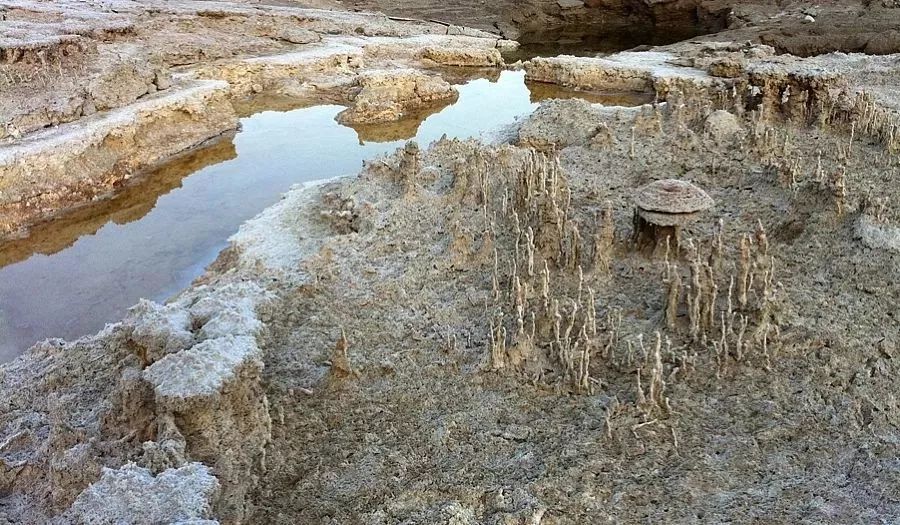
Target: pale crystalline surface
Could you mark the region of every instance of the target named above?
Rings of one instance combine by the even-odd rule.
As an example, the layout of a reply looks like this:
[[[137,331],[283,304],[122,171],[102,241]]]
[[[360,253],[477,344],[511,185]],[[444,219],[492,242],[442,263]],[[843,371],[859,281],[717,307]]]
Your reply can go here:
[[[153,385],[157,398],[176,400],[216,395],[226,383],[234,378],[238,369],[247,362],[260,359],[261,352],[253,337],[245,336],[227,336],[204,341],[185,351],[168,355],[147,368],[143,373],[143,378]]]
[[[211,517],[210,501],[218,488],[218,481],[210,472],[210,468],[199,463],[190,463],[179,468],[166,470],[154,477],[150,470],[129,464],[117,469],[104,469],[101,479],[88,487],[73,504],[72,511],[77,522],[101,525],[105,524],[184,523],[218,523],[204,519]]]
[[[860,218],[857,224],[857,234],[864,244],[872,248],[889,250],[896,252],[900,252],[900,228],[877,223],[867,216],[863,214]]]

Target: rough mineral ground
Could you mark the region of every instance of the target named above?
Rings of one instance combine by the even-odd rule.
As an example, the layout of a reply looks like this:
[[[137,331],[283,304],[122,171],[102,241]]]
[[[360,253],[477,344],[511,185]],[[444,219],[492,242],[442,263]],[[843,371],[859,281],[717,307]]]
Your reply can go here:
[[[369,124],[402,120],[406,112],[419,109],[441,102],[451,102],[456,99],[458,93],[449,83],[439,77],[431,76],[415,70],[391,70],[383,72],[379,71],[362,74],[358,80],[358,89],[351,95],[352,106],[338,115],[338,121],[345,125],[360,124]]]
[[[0,369],[0,515],[9,523],[354,523],[366,524],[787,523],[893,523],[900,519],[900,323],[899,100],[900,55],[829,54],[800,59],[758,42],[728,41],[728,32],[667,47],[597,58],[547,57],[521,63],[529,79],[587,91],[632,90],[650,93],[657,102],[636,107],[608,107],[578,99],[551,100],[490,142],[447,140],[407,146],[345,178],[297,188],[242,227],[206,275],[165,305],[142,300],[123,320],[78,341],[47,340]],[[237,126],[232,104],[260,94],[342,102],[356,121],[392,120],[408,110],[454,96],[446,81],[458,66],[503,67],[499,48],[514,45],[478,30],[340,11],[219,2],[107,2],[102,9],[77,2],[7,1],[0,4],[3,94],[0,105],[8,134],[0,148],[0,212],[4,234],[13,234],[62,210],[108,194],[159,160]],[[685,180],[704,190],[715,203],[671,236],[638,243],[634,191],[663,178]],[[863,12],[897,15],[886,6],[869,5]],[[824,5],[819,20],[845,8]]]

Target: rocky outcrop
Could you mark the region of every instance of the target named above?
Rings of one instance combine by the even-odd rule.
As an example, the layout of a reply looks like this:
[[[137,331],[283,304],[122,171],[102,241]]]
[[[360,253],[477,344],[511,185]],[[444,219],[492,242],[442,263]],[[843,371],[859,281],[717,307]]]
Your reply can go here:
[[[144,304],[126,323],[131,339],[142,351],[142,355],[149,364],[142,372],[142,378],[152,387],[159,430],[158,442],[144,445],[144,463],[157,469],[177,467],[185,460],[200,461],[212,467],[221,485],[221,491],[214,501],[216,515],[228,523],[239,523],[247,513],[246,495],[265,468],[265,447],[272,435],[267,401],[260,379],[263,367],[261,350],[255,339],[261,334],[262,326],[255,313],[256,307],[266,299],[266,293],[256,285],[230,285],[217,289],[201,288],[200,293],[150,311],[156,331],[148,331],[145,316],[140,313],[149,310]]]
[[[152,390],[140,379],[141,362],[131,351],[121,328],[113,326],[96,335],[70,343],[54,339],[40,343],[14,362],[4,366],[0,375],[0,388],[5,394],[0,402],[0,435],[5,436],[0,452],[0,493],[16,496],[21,510],[17,515],[30,517],[22,523],[46,523],[51,516],[67,508],[84,488],[99,478],[103,467],[117,468],[138,455],[140,441],[153,439],[154,434]]]
[[[421,55],[422,58],[443,66],[484,67],[495,67],[503,64],[503,60],[498,48],[445,47],[441,46],[432,46],[424,49]]]
[[[228,522],[239,522],[246,514],[246,497],[264,467],[265,446],[271,434],[268,404],[261,386],[262,353],[252,336],[227,336],[204,341],[187,350],[167,356],[146,369],[142,375],[154,388],[158,414],[162,417],[171,414],[178,431],[184,439],[186,456],[212,466],[222,485],[222,493],[215,501],[218,516]]]
[[[265,469],[265,447],[272,435],[267,400],[261,381],[263,351],[256,339],[265,335],[256,311],[271,296],[256,284],[226,283],[197,287],[164,306],[145,301],[134,308],[123,322],[113,325],[97,335],[71,343],[50,340],[35,347],[0,373],[0,388],[15,393],[0,403],[0,434],[7,437],[0,447],[0,490],[21,502],[21,515],[34,516],[24,523],[44,523],[60,511],[74,523],[167,523],[180,519],[216,517],[226,523],[241,523],[249,510],[246,496]]]
[[[0,139],[18,138],[41,129],[74,121],[98,112],[122,107],[171,86],[170,72],[136,45],[114,45],[104,44],[92,48],[89,53],[91,58],[82,70],[76,70],[76,65],[69,64],[67,57],[45,58],[35,64],[19,63],[0,67],[0,91],[5,92],[0,102]],[[46,89],[36,90],[34,85],[39,81]]]
[[[359,47],[342,43],[332,42],[327,45],[305,51],[231,61],[209,66],[200,66],[195,72],[199,77],[224,80],[230,85],[234,97],[244,97],[260,92],[275,93],[283,90],[286,85],[296,85],[328,75],[332,84],[340,83],[343,78],[352,78],[363,65],[363,50]]]
[[[679,64],[676,56],[667,52],[623,52],[604,58],[594,58],[563,56],[551,58],[536,58],[525,63],[526,78],[531,81],[551,83],[573,88],[591,90],[611,90],[645,92],[655,92],[661,100],[665,100],[670,92],[692,93],[705,91],[725,84],[722,80],[711,76],[707,72],[689,65]]]
[[[409,112],[442,102],[449,102],[457,99],[458,93],[450,84],[438,76],[429,75],[413,69],[366,72],[358,77],[357,86],[351,96],[352,106],[338,115],[338,121],[344,124],[367,124],[400,120],[407,116]]]
[[[766,118],[813,122],[824,119],[848,127],[861,115],[867,119],[865,126],[856,126],[855,133],[866,132],[893,150],[898,142],[896,128],[898,104],[881,86],[897,80],[891,69],[894,58],[840,53],[804,59],[787,55],[776,55],[774,49],[765,45],[725,42],[693,42],[673,46],[667,51],[635,52],[620,53],[604,58],[571,57],[537,58],[525,63],[526,76],[531,81],[552,83],[581,90],[608,90],[641,91],[655,94],[657,100],[681,103],[688,99],[708,99],[713,107],[740,115],[748,111],[757,111]],[[729,135],[713,125],[713,135]]]
[[[36,133],[14,144],[0,147],[0,237],[15,234],[25,225],[47,218],[59,210],[103,196],[140,171],[153,167],[167,158],[237,126],[237,119],[227,97],[228,87],[224,82],[194,82],[180,90],[159,95],[130,106]]]
[[[209,467],[196,462],[174,469],[168,469],[154,476],[150,470],[129,463],[118,469],[105,469],[99,481],[92,484],[77,498],[66,517],[75,523],[103,525],[114,525],[124,523],[178,523],[182,522],[199,523],[212,517],[212,502],[219,488],[219,483]]]
[[[627,128],[633,123],[635,116],[642,111],[642,107],[621,108],[617,107],[608,107],[578,99],[559,99],[549,101],[541,105],[532,116],[524,121],[519,129],[519,145],[546,151],[565,148],[572,145],[585,143],[594,137],[598,137],[612,128]],[[595,123],[602,120],[606,125],[605,129],[599,129]]]

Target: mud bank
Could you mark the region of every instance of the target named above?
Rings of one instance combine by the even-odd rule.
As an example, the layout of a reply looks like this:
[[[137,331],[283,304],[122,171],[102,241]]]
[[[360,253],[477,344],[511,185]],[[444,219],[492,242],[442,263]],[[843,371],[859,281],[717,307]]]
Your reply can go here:
[[[13,144],[0,147],[0,236],[21,234],[26,225],[48,219],[59,212],[109,195],[132,176],[156,166],[168,158],[236,127],[237,119],[228,99],[228,85],[223,82],[206,81],[189,84],[180,89],[156,96],[136,104],[28,136]]]
[[[898,58],[836,53],[804,59],[741,40],[685,43],[604,57],[537,58],[522,65],[530,80],[578,89],[638,92],[656,99],[639,107],[610,107],[575,98],[545,101],[527,120],[487,141],[440,139],[430,145],[409,145],[367,164],[358,176],[297,188],[240,229],[205,275],[166,305],[142,300],[122,321],[79,341],[47,340],[0,370],[0,515],[14,523],[537,523],[732,521],[870,523],[898,520],[896,444],[900,443],[898,281]],[[16,2],[3,9],[4,84],[15,96],[3,99],[5,136],[0,159],[5,233],[100,195],[166,156],[236,126],[232,103],[254,94],[353,101],[361,121],[388,120],[452,94],[431,66],[502,66],[500,38],[453,25],[395,20],[379,15],[213,2],[189,4],[115,2],[115,11],[94,12],[72,2]],[[669,177],[692,182],[715,203],[676,227],[649,228],[633,197],[640,187]],[[815,23],[829,15],[750,4],[727,13],[730,30],[715,39]],[[595,6],[556,2],[570,20],[591,8],[685,9],[712,2],[614,2]],[[79,71],[92,87],[85,93],[64,72]],[[37,103],[9,110],[38,89]]]
[[[659,102],[632,108],[602,106],[576,99],[547,101],[528,119],[490,143],[442,139],[429,146],[407,146],[367,165],[358,176],[295,189],[242,228],[202,280],[166,305],[141,301],[122,322],[75,342],[48,340],[0,370],[3,442],[0,446],[0,479],[6,518],[24,523],[218,520],[223,523],[578,523],[606,521],[772,521],[885,522],[900,518],[900,503],[891,494],[898,472],[897,346],[900,329],[894,306],[900,298],[896,252],[899,109],[889,88],[897,81],[896,58],[837,54],[808,59],[777,55],[770,46],[686,43],[662,50],[593,58],[536,59],[523,66],[531,79],[578,88],[652,91]],[[296,68],[310,68],[347,90],[378,49],[398,42],[373,38],[369,48],[329,48],[312,64],[295,56],[229,60],[202,76],[222,75],[242,93],[270,89],[286,94],[318,89],[314,81],[296,82]],[[716,204],[668,239],[638,236],[633,194],[646,183],[667,178],[687,179],[705,190]],[[423,63],[439,61],[430,36],[419,39],[410,54]],[[469,46],[452,60],[490,57],[497,45]],[[138,493],[152,505],[121,505]]]
[[[411,65],[418,68],[440,65],[500,66],[497,36],[461,28],[452,36],[441,24],[392,21],[383,16],[306,9],[219,3],[202,6],[145,5],[140,8],[125,2],[117,16],[96,12],[79,4],[12,4],[0,46],[7,60],[2,69],[4,92],[0,115],[5,131],[0,137],[0,237],[24,235],[29,226],[76,206],[107,196],[129,178],[147,171],[164,159],[232,129],[238,125],[230,102],[259,92],[344,101],[365,72],[396,68],[395,81],[408,81],[415,86]],[[431,103],[433,96],[399,98],[394,113]],[[69,36],[62,16],[80,20],[85,32]],[[206,38],[222,30],[245,35],[246,39],[218,39],[211,46]],[[111,18],[120,36],[113,42],[106,41]],[[187,52],[194,47],[204,47],[195,57]],[[142,16],[150,23],[134,24]]]
[[[466,138],[489,134],[531,113],[542,99],[566,96],[589,96],[586,92],[572,92],[549,85],[525,84],[524,72],[485,70],[442,73],[455,82],[456,102],[442,106],[422,108],[396,122],[345,126],[335,120],[346,108],[332,104],[297,108],[297,99],[278,98],[282,111],[265,110],[241,119],[241,131],[180,156],[159,170],[131,181],[110,200],[101,201],[32,229],[27,237],[0,246],[0,362],[10,361],[38,341],[52,336],[73,340],[98,331],[108,322],[118,321],[139,298],[164,301],[190,285],[216,257],[239,226],[275,202],[294,184],[356,173],[364,161],[392,151],[411,138],[424,145],[443,136]],[[616,97],[615,102],[632,105],[641,103]],[[272,104],[272,98],[253,99],[254,103]]]

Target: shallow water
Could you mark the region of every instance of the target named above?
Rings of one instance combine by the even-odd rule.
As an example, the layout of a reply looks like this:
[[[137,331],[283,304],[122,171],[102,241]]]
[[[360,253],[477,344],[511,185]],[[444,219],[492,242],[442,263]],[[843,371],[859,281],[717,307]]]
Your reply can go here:
[[[28,238],[0,246],[0,361],[10,360],[37,341],[51,337],[72,339],[98,331],[107,323],[121,319],[128,308],[142,297],[162,302],[190,284],[217,256],[239,225],[279,199],[293,184],[356,173],[367,159],[393,151],[412,137],[424,145],[446,134],[450,137],[474,137],[509,124],[533,111],[541,98],[570,96],[574,94],[537,85],[533,95],[521,72],[502,72],[492,80],[476,79],[459,86],[459,100],[429,115],[397,124],[356,130],[336,124],[334,117],[344,108],[330,104],[284,111],[262,111],[243,119],[241,132],[174,160],[110,200],[36,228]],[[579,93],[583,98],[614,104],[633,104],[646,102],[642,96]]]
[[[644,46],[661,46],[674,43],[708,33],[704,28],[692,26],[666,27],[643,26],[606,28],[591,26],[573,26],[545,32],[525,33],[518,39],[521,45],[517,50],[506,55],[507,61],[526,60],[539,56],[573,55],[578,56],[600,56]]]

